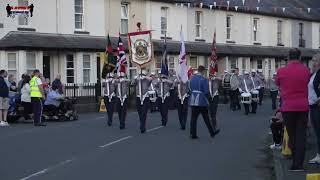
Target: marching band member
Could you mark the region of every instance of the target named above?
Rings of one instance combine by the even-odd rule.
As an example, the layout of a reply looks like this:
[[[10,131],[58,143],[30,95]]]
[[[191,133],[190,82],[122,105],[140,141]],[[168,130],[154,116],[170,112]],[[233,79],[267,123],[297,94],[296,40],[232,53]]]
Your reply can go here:
[[[229,93],[230,89],[230,84],[231,74],[226,70],[225,70],[223,75],[222,76],[222,83],[223,91],[224,101],[223,99],[224,104],[227,104],[228,102],[228,96],[230,92]]]
[[[123,72],[119,72],[118,74],[118,78],[115,79],[115,84],[117,88],[116,91],[116,96],[117,96],[116,100],[117,104],[120,123],[120,129],[125,129],[125,123],[127,112],[128,105],[129,91],[130,80],[128,79],[127,78],[125,73]]]
[[[238,97],[240,93],[239,90],[240,80],[239,73],[239,69],[235,67],[234,72],[231,77],[230,84],[230,94],[231,106],[231,110],[233,111],[240,110],[241,108],[239,100],[239,97]]]
[[[188,108],[189,88],[189,82],[190,81],[184,82],[179,78],[177,78],[174,83],[174,85],[177,90],[178,95],[177,102],[177,107],[179,120],[181,128],[181,130],[185,130],[186,129],[186,125],[188,113]]]
[[[209,101],[209,111],[211,119],[211,120],[215,134],[217,134],[221,131],[218,129],[217,128],[217,118],[216,118],[219,101],[219,92],[218,94],[219,87],[221,83],[222,79],[215,76],[217,75],[213,74],[210,74],[209,77],[209,90],[210,94]]]
[[[169,100],[170,92],[171,88],[173,84],[173,81],[169,80],[167,75],[161,74],[160,77],[157,82],[155,88],[156,86],[157,98],[158,96],[157,100],[158,110],[159,108],[162,119],[162,125],[165,126],[167,125],[168,119]]]
[[[205,71],[205,67],[203,66],[199,66],[198,71],[198,73],[193,76],[192,77],[190,81],[190,87],[191,95],[189,99],[189,104],[191,107],[192,112],[191,113],[190,133],[190,137],[193,139],[198,139],[197,132],[197,121],[198,117],[201,113],[205,123],[208,129],[211,136],[211,137],[215,137],[215,133],[210,122],[208,111],[209,102],[208,101],[207,97],[209,94],[209,86],[208,79],[204,77]]]
[[[260,84],[259,95],[259,105],[262,105],[263,100],[265,91],[265,85],[266,81],[264,76],[261,70],[258,70],[258,74],[255,76],[258,76]]]
[[[150,72],[150,77],[152,80],[152,81],[149,88],[149,92],[150,106],[150,112],[152,113],[157,111],[156,99],[157,99],[155,88],[155,86],[157,82],[156,74],[153,71],[151,74]]]
[[[146,121],[148,108],[150,104],[149,93],[148,95],[148,90],[151,84],[152,80],[151,78],[146,76],[146,71],[144,70],[142,70],[140,74],[134,79],[133,84],[135,85],[136,89],[136,105],[140,120],[140,129],[141,133],[145,133],[146,131]]]
[[[247,116],[249,113],[249,106],[251,103],[252,109],[252,111],[253,113],[256,107],[253,103],[251,99],[251,92],[254,88],[253,87],[253,82],[250,77],[249,72],[245,71],[243,77],[240,82],[240,90],[242,99],[245,99],[246,101],[241,100],[244,105],[245,113]]]
[[[269,88],[272,101],[272,108],[273,110],[277,109],[277,100],[279,89],[277,85],[276,86],[276,81],[277,73],[274,73],[272,78],[270,80],[269,78],[268,85]]]
[[[256,114],[257,106],[259,102],[259,91],[261,88],[261,80],[256,74],[256,70],[253,69],[251,73],[251,80],[253,85],[253,89],[251,90],[252,98],[252,113],[255,114]]]
[[[108,73],[105,81],[103,85],[104,87],[104,99],[107,111],[107,115],[108,119],[107,118],[108,124],[108,126],[110,126],[112,125],[113,117],[114,108],[115,98],[115,94],[116,86],[114,82],[114,74],[112,73]]]

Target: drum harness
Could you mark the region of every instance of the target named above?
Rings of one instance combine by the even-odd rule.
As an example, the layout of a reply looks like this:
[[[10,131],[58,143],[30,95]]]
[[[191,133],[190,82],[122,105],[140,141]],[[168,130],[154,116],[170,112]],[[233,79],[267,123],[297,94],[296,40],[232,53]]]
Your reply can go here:
[[[209,89],[212,100],[214,99],[214,97],[218,95],[218,90],[216,90],[213,94],[212,89],[213,89],[212,86],[213,85],[212,80],[213,80],[217,79],[215,77],[211,80],[210,78],[209,85],[210,88]]]
[[[111,81],[109,77],[106,81],[107,85],[106,83],[107,87],[106,86],[107,90],[107,96],[109,100],[110,103],[112,100],[113,95],[114,97],[114,93],[113,91],[110,95],[110,87],[109,83],[114,81],[112,79]]]
[[[184,100],[188,95],[186,92],[182,97],[181,90],[181,83],[183,82],[179,81],[178,84],[178,95],[182,105],[184,101]]]
[[[125,99],[126,101],[127,95],[126,93],[123,97],[122,94],[122,88],[121,83],[125,81],[125,79],[124,78],[120,78],[120,80],[118,84],[118,90],[119,96],[118,96],[120,100],[121,104],[121,106],[123,106]]]

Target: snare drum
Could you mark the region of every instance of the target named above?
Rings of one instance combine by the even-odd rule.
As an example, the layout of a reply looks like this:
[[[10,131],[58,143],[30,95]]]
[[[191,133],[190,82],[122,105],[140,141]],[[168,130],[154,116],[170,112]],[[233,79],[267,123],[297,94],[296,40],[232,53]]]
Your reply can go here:
[[[150,101],[154,103],[154,101],[155,103],[157,99],[156,92],[155,91],[148,91],[148,93]]]
[[[257,90],[252,90],[251,92],[252,96],[252,100],[255,102],[259,102],[259,91]]]
[[[242,93],[241,96],[241,103],[246,104],[251,104],[252,99],[251,98],[251,93]]]

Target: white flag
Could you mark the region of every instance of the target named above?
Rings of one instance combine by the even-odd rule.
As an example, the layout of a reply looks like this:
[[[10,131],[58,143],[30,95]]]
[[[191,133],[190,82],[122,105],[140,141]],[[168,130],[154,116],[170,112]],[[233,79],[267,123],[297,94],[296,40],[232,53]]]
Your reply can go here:
[[[180,46],[181,44],[180,48],[179,63],[179,67],[180,73],[179,71],[180,78],[183,82],[187,82],[188,80],[188,70],[186,57],[185,44],[182,30],[181,29],[180,36],[181,39]]]

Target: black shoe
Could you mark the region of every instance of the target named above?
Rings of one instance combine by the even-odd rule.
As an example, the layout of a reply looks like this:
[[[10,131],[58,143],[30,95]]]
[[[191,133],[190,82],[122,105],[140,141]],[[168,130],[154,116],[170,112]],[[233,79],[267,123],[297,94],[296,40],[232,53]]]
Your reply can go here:
[[[305,171],[304,168],[300,167],[301,168],[293,166],[287,171],[292,172],[304,172]]]
[[[187,129],[184,127],[179,128],[184,131],[185,130]]]
[[[256,112],[251,112],[252,114],[256,114]]]
[[[121,126],[120,129],[120,130],[124,130],[125,128],[125,126]]]
[[[39,124],[35,124],[35,126],[42,126],[42,127],[46,126],[46,124],[40,123]]]
[[[199,137],[198,136],[194,136],[190,135],[190,138],[193,139],[199,139]]]
[[[166,126],[168,124],[166,122],[162,122],[162,126]]]
[[[141,134],[147,133],[146,132],[146,130],[141,130]]]
[[[214,136],[220,133],[220,129],[216,129],[214,132],[213,136],[214,134]]]
[[[108,122],[108,125],[109,127],[112,126],[112,122]]]

